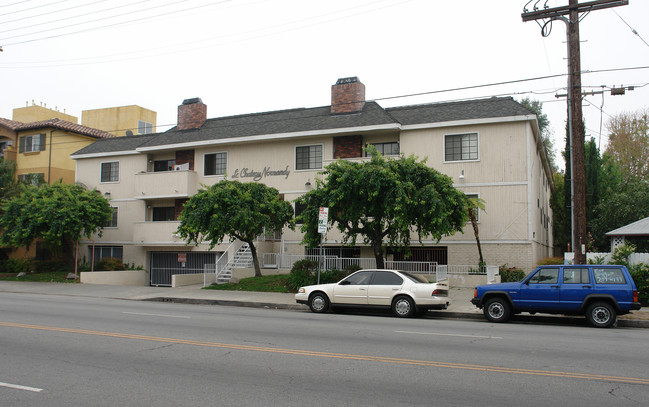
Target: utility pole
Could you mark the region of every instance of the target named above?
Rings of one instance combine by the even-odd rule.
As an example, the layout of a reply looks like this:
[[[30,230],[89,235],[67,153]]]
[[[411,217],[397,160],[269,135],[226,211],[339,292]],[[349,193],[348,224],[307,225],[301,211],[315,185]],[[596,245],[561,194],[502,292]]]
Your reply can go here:
[[[628,5],[628,0],[599,0],[580,3],[576,0],[569,0],[569,5],[552,8],[547,8],[547,0],[543,9],[538,9],[537,5],[542,0],[532,0],[527,2],[526,6],[534,1],[534,11],[529,11],[525,7],[522,17],[524,22],[542,20],[543,24],[539,23],[544,37],[550,34],[553,21],[561,20],[566,24],[568,51],[568,124],[570,147],[571,175],[572,238],[572,246],[575,264],[586,264],[586,240],[587,236],[584,149],[584,129],[582,105],[580,53],[579,24],[580,14],[607,8]]]

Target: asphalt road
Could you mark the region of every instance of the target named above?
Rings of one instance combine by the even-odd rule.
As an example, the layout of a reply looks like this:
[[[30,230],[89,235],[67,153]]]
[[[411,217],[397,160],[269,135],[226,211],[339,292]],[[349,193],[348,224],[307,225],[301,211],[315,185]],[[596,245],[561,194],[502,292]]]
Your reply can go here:
[[[145,302],[29,294],[3,293],[0,297],[0,406],[412,406],[495,406],[649,406],[649,354],[647,350],[648,330],[625,328],[606,330],[580,326],[519,323],[494,325],[487,322],[427,318],[402,320],[385,315],[339,314],[315,314],[299,311]]]

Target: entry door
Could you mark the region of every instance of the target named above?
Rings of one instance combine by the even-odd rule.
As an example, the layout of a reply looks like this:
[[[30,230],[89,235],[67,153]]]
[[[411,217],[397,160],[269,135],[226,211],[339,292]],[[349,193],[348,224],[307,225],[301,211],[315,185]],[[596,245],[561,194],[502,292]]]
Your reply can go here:
[[[343,280],[334,287],[334,303],[339,304],[359,304],[364,305],[368,303],[368,288],[373,272],[371,271],[361,271],[353,274]]]

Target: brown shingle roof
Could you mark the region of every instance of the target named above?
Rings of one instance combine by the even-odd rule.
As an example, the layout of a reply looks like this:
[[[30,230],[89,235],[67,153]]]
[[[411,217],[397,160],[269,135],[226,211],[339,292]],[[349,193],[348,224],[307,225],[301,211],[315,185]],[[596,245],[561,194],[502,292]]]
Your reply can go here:
[[[0,117],[0,125],[1,125],[15,131],[16,130],[21,126],[25,124],[24,123],[16,121],[3,118]]]

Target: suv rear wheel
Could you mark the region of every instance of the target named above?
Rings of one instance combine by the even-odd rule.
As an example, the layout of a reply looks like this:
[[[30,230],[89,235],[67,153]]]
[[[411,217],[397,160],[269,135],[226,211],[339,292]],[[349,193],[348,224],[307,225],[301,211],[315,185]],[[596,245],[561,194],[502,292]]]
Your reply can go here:
[[[484,314],[487,319],[491,322],[505,322],[510,319],[511,312],[511,308],[509,304],[506,299],[499,297],[495,297],[497,298],[492,298],[486,301],[484,308]]]
[[[594,302],[587,307],[586,317],[589,323],[594,327],[607,328],[611,327],[615,324],[617,315],[615,310],[609,303],[605,302]]]

